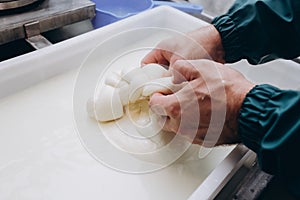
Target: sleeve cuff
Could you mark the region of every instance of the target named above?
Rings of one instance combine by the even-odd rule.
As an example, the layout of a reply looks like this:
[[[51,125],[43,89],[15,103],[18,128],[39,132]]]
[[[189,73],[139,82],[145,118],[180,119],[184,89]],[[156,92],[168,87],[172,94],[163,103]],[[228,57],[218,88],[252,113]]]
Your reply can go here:
[[[266,132],[265,127],[262,123],[265,117],[267,117],[266,110],[269,100],[272,99],[272,96],[281,90],[268,84],[264,84],[262,85],[258,85],[253,88],[246,96],[242,105],[240,112],[238,121],[239,123],[238,131],[241,139],[244,144],[249,148],[255,152],[258,153],[261,147],[261,143]]]
[[[225,61],[231,63],[241,60],[242,58],[241,51],[242,53],[240,38],[234,22],[229,15],[222,15],[213,19],[212,23],[218,31],[219,32],[222,39],[222,44],[225,51]]]

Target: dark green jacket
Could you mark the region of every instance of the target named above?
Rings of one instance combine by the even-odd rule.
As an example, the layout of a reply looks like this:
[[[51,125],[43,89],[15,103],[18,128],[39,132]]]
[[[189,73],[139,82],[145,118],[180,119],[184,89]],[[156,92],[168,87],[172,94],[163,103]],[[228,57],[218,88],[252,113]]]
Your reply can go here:
[[[282,90],[270,85],[256,85],[247,95],[244,101],[240,112],[239,121],[239,133],[243,143],[257,153],[260,165],[264,171],[276,175],[284,181],[290,190],[300,198],[300,91]],[[228,62],[234,62],[243,59],[247,59],[249,63],[254,64],[263,63],[275,58],[280,58],[291,59],[300,55],[300,0],[237,0],[230,9],[227,14],[215,18],[212,22],[219,32],[221,36],[225,52],[225,60]]]

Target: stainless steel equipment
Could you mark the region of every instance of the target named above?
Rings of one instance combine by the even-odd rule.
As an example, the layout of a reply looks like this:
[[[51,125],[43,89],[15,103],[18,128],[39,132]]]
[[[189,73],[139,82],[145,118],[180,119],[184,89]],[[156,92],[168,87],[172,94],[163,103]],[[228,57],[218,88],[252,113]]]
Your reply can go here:
[[[40,0],[0,0],[0,10],[6,10],[18,8],[32,4]]]
[[[95,14],[95,7],[94,3],[88,0],[42,0],[1,0],[0,3],[0,44],[7,43],[18,39],[31,38],[35,36],[39,36],[27,41],[34,43],[40,39],[44,45],[48,45],[49,43],[39,35],[44,32],[59,28],[73,23],[93,18]],[[41,46],[36,46],[34,47],[38,48]]]

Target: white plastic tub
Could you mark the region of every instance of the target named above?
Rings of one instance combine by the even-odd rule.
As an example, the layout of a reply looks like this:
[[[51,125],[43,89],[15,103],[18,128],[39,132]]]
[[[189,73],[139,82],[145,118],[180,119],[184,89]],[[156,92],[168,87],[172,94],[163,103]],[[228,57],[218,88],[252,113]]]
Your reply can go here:
[[[0,63],[0,123],[0,199],[20,199],[24,200],[45,199],[90,199],[186,199],[194,192],[194,197],[201,199],[212,198],[221,188],[241,164],[249,152],[245,148],[232,146],[215,148],[208,157],[199,161],[173,165],[155,172],[137,175],[117,171],[102,164],[93,158],[82,145],[76,131],[73,112],[73,92],[78,69],[90,51],[97,45],[117,33],[139,27],[159,27],[184,32],[203,26],[205,23],[195,18],[174,9],[166,7],[159,7],[105,27],[46,48]],[[269,67],[261,71],[242,62],[234,66],[259,82],[268,81],[284,87],[290,87],[299,86],[299,81],[294,74],[299,72],[298,65],[291,62],[277,61],[271,65],[278,66],[273,69]],[[137,42],[133,45],[153,47],[162,39],[168,36],[165,31],[159,31],[155,34],[149,35],[147,39],[143,40],[133,34]],[[103,54],[99,56],[99,60],[107,59],[108,55],[121,53],[130,47],[121,46],[115,51],[109,48]],[[286,69],[284,77],[280,71],[283,67],[295,70],[290,74]],[[138,59],[131,62],[136,63],[142,55]]]

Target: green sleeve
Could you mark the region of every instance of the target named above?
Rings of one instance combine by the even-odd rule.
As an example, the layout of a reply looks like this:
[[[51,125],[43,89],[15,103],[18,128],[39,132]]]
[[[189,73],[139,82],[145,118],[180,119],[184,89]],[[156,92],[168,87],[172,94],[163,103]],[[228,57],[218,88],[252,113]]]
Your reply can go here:
[[[300,0],[236,0],[236,1],[226,14],[216,17],[212,22],[219,32],[221,36],[225,53],[225,60],[228,62],[234,62],[243,59],[247,59],[249,63],[256,64],[266,62],[272,59],[279,58],[291,59],[300,55]]]
[[[299,163],[300,153],[300,91],[285,90],[281,90],[270,85],[265,84],[255,86],[247,95],[243,102],[238,120],[239,120],[239,134],[243,143],[255,152],[256,152],[262,169],[268,173],[275,174],[284,181],[290,190],[300,198],[300,161]]]

